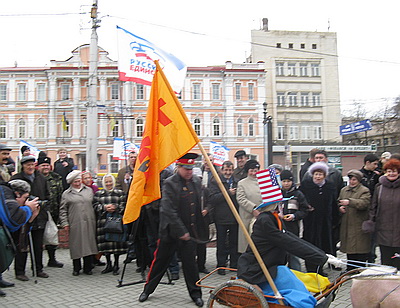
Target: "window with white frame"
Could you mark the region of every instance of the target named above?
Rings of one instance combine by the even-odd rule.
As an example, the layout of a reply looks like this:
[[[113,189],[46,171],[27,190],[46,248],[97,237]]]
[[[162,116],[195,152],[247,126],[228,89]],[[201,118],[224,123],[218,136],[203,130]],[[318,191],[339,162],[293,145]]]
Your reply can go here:
[[[319,93],[313,92],[312,95],[312,100],[313,106],[321,106],[321,94]]]
[[[70,98],[70,84],[64,84],[66,83],[62,84],[61,85],[61,100],[69,100]]]
[[[282,62],[276,62],[276,76],[284,76],[284,63]]]
[[[144,120],[140,118],[136,120],[136,137],[141,137],[143,136],[144,128]]]
[[[0,138],[6,138],[7,136],[7,123],[5,119],[0,119]]]
[[[248,86],[248,99],[250,100],[254,100],[254,85],[253,83],[249,83]]]
[[[143,100],[144,98],[144,85],[140,84],[136,84],[136,99],[139,100]]]
[[[310,126],[302,126],[302,140],[307,140],[311,139],[311,131]]]
[[[120,124],[118,120],[114,120],[113,127],[111,127],[112,131],[111,133],[113,137],[119,137]]]
[[[5,101],[3,100],[7,100],[7,84],[0,84],[0,100]]]
[[[17,135],[19,139],[20,139],[26,138],[26,123],[24,119],[20,119],[18,122],[17,129],[18,130]]]
[[[285,127],[283,125],[279,125],[277,128],[277,139],[280,140],[284,140],[285,137],[284,134]]]
[[[285,92],[277,92],[277,105],[280,106],[285,106]]]
[[[300,76],[304,77],[307,76],[308,76],[308,72],[307,67],[308,69],[308,64],[306,63],[300,63]]]
[[[298,140],[299,138],[298,129],[299,131],[298,126],[289,126],[289,140]]]
[[[221,132],[220,127],[220,121],[218,117],[217,117],[213,119],[213,136],[220,136]]]
[[[300,101],[301,99],[301,106],[304,107],[308,107],[309,105],[309,93],[307,92],[301,92]]]
[[[37,100],[40,101],[45,101],[46,99],[46,94],[45,89],[46,91],[46,85],[43,83],[38,83],[37,86]]]
[[[237,136],[239,137],[243,136],[243,122],[241,118],[238,118],[237,121]]]
[[[195,133],[199,136],[201,136],[201,120],[199,118],[195,118],[194,121],[194,127]]]
[[[111,85],[111,99],[114,100],[118,100],[119,98],[119,84],[114,84],[116,83],[112,84]]]
[[[314,130],[313,128],[314,134],[313,139],[317,140],[321,140],[322,138],[322,127],[320,126],[314,126]]]
[[[36,124],[36,132],[37,138],[46,138],[46,123],[44,119],[38,119],[37,123]]]
[[[289,92],[288,95],[289,106],[297,106],[297,93],[295,92]]]
[[[119,160],[113,158],[113,154],[108,154],[109,166],[109,172],[112,173],[118,173],[119,169]]]
[[[254,119],[252,118],[250,118],[248,122],[248,134],[249,136],[253,136],[255,135],[254,130]]]
[[[320,76],[320,64],[318,63],[312,63],[311,66],[311,76],[316,77]]]
[[[216,83],[212,84],[212,99],[215,100],[219,100],[220,98],[220,84]]]
[[[235,86],[235,100],[240,100],[241,98],[241,85],[240,83],[236,83]]]
[[[201,84],[199,83],[193,83],[193,99],[196,100],[200,100],[201,98]]]
[[[296,76],[296,63],[288,63],[288,76]]]
[[[18,101],[25,101],[26,99],[26,84],[22,83],[20,83],[17,85],[18,91],[18,97],[17,95]]]

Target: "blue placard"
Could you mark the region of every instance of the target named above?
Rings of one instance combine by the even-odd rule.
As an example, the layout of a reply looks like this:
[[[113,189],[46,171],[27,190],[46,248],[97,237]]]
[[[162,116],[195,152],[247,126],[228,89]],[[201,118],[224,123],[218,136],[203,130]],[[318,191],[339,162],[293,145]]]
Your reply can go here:
[[[357,122],[348,124],[340,126],[340,135],[346,135],[360,132],[370,130],[373,128],[369,119],[366,120],[364,120]]]

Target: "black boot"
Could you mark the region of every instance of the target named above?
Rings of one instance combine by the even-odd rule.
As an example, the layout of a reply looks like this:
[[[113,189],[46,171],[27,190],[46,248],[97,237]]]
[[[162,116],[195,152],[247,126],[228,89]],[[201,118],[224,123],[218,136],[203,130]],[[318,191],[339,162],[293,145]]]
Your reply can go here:
[[[114,258],[115,260],[113,270],[113,275],[118,275],[119,273],[119,254],[114,254]]]
[[[57,261],[55,257],[55,253],[57,246],[53,245],[46,245],[46,248],[48,252],[49,260],[47,266],[50,267],[62,268],[64,264],[60,262]]]
[[[108,273],[113,271],[111,260],[111,256],[108,252],[106,255],[105,253],[106,261],[106,268],[102,271],[100,272],[103,274]]]

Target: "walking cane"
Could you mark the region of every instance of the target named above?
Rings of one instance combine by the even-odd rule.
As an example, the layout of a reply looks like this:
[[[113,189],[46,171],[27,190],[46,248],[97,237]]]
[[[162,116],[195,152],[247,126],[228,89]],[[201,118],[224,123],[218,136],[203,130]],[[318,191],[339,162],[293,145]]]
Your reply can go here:
[[[35,279],[34,283],[37,284],[37,272],[35,258],[33,245],[33,241],[31,231],[28,233],[29,241],[30,251],[32,267],[32,274]]]

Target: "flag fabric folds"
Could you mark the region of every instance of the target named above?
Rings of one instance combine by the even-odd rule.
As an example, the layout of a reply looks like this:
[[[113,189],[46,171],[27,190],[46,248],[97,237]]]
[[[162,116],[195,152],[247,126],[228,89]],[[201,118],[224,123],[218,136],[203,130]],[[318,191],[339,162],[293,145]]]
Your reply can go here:
[[[155,66],[154,61],[158,60],[175,93],[179,93],[182,89],[184,80],[186,76],[187,67],[184,63],[173,55],[166,52],[157,46],[147,40],[128,31],[121,27],[117,26],[119,53],[118,65],[119,73],[119,79],[122,81],[131,81],[145,85],[151,85],[155,71]]]
[[[68,124],[69,124],[67,119],[66,118],[65,112],[64,111],[62,117],[61,121],[62,127],[64,131],[68,131]]]
[[[279,202],[283,200],[283,196],[280,187],[276,178],[275,168],[269,168],[269,169],[258,171],[256,175],[258,180],[259,185],[264,206],[267,205]]]
[[[128,199],[124,215],[124,223],[126,224],[135,220],[139,217],[141,206],[149,203],[160,198],[160,172],[176,160],[191,150],[199,141],[197,136],[182,107],[164,74],[158,62],[159,61],[155,61],[156,67],[154,77],[152,83],[149,105],[146,117],[146,123],[142,141],[136,163],[132,181],[128,195]]]
[[[19,149],[20,149],[24,146],[28,146],[30,150],[31,155],[35,157],[37,160],[38,156],[39,153],[41,151],[36,147],[24,140],[20,139]]]
[[[122,138],[114,138],[113,147],[113,159],[124,160],[128,159],[129,154],[130,152],[134,152],[138,153],[139,151],[139,146],[136,145]]]

